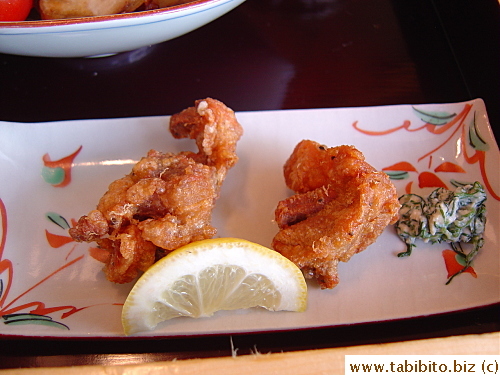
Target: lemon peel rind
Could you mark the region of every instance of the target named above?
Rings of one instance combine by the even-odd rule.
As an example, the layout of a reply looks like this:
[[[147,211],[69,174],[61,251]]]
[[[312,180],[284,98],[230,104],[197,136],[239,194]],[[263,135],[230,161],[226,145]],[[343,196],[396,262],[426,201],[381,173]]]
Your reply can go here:
[[[174,281],[185,275],[186,266],[192,274],[196,274],[212,265],[225,264],[243,267],[248,274],[259,274],[264,267],[267,271],[265,276],[272,275],[270,279],[279,293],[294,296],[288,304],[286,299],[282,298],[279,305],[273,308],[266,306],[259,306],[274,311],[290,311],[303,312],[307,307],[307,286],[303,275],[299,268],[291,261],[275,251],[258,244],[246,240],[234,238],[216,238],[191,243],[173,251],[153,265],[141,276],[132,289],[124,305],[122,313],[122,324],[126,335],[151,330],[160,322],[141,318],[144,312],[143,306],[152,306],[156,303],[166,303],[153,297],[157,294],[158,288],[167,289],[171,288]],[[180,310],[178,316],[192,316]],[[198,316],[212,316],[212,312]],[[134,328],[128,323],[134,320]],[[168,273],[159,271],[168,268]]]

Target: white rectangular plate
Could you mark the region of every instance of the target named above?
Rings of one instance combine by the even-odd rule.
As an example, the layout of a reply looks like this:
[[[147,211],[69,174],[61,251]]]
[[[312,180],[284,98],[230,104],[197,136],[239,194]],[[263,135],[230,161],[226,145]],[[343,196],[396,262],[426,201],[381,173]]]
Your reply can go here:
[[[229,173],[216,206],[213,223],[220,237],[238,237],[269,246],[278,229],[273,219],[276,203],[290,195],[283,181],[282,166],[301,139],[312,139],[328,146],[350,144],[362,151],[369,163],[397,178],[393,180],[400,194],[408,191],[425,193],[442,184],[452,189],[454,180],[461,183],[479,181],[487,188],[488,220],[484,246],[473,264],[474,273],[462,273],[448,285],[444,251],[451,248],[448,244],[429,245],[420,242],[409,258],[398,258],[396,254],[405,250],[405,245],[397,237],[393,227],[388,227],[379,239],[366,250],[339,266],[340,284],[332,290],[320,290],[314,281],[309,282],[309,305],[305,313],[277,312],[255,309],[217,313],[214,317],[198,319],[178,318],[169,321],[142,336],[166,336],[286,330],[405,318],[453,311],[498,303],[500,298],[499,261],[500,186],[499,179],[499,150],[491,131],[483,100],[474,100],[467,103],[389,106],[383,107],[246,112],[236,113],[246,132],[238,145],[239,162]],[[101,271],[102,265],[89,255],[89,245],[71,242],[64,220],[49,221],[60,216],[70,223],[94,208],[110,182],[129,173],[131,166],[151,149],[174,152],[195,149],[194,141],[176,140],[168,133],[168,117],[70,121],[46,123],[18,123],[0,122],[0,239],[0,334],[43,337],[123,337],[120,319],[121,307],[132,285],[116,285],[106,281]]]

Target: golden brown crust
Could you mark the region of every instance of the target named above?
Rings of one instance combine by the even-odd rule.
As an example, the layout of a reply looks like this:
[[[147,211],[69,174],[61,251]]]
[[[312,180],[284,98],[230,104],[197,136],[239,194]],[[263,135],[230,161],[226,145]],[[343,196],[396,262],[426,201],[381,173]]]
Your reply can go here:
[[[144,271],[158,259],[170,251],[194,241],[210,238],[216,234],[216,230],[211,224],[211,214],[219,194],[221,185],[227,172],[237,161],[236,144],[243,132],[232,111],[223,104],[213,99],[209,98],[196,102],[196,107],[192,107],[172,117],[170,126],[173,134],[177,138],[188,136],[196,140],[200,152],[163,153],[152,150],[134,166],[130,174],[111,183],[108,190],[100,200],[95,210],[80,218],[77,225],[68,232],[76,241],[97,242],[100,248],[109,252],[110,256],[99,256],[106,263],[104,271],[108,279],[118,283],[130,282],[138,275],[139,271]]]
[[[144,2],[144,0],[66,0],[39,0],[39,8],[42,19],[61,19],[85,17],[97,16],[131,12],[140,7]]]
[[[236,149],[237,142],[243,134],[243,129],[237,121],[233,111],[226,106],[221,102],[210,98],[201,100],[197,100],[194,107],[187,108],[179,113],[172,116],[170,123],[170,131],[175,138],[189,138],[195,140],[199,151],[197,154],[185,153],[199,162],[217,168],[217,180],[222,183],[228,170],[234,166],[238,160]]]
[[[396,221],[399,205],[396,189],[385,173],[377,171],[365,161],[361,152],[351,146],[341,146],[328,148],[312,141],[306,140],[299,143],[284,166],[285,180],[288,186],[298,194],[280,202],[276,210],[276,220],[280,229],[272,243],[273,248],[297,264],[307,276],[316,278],[322,288],[332,288],[338,284],[337,266],[339,261],[347,262],[353,255],[363,250],[375,241],[387,225]]]

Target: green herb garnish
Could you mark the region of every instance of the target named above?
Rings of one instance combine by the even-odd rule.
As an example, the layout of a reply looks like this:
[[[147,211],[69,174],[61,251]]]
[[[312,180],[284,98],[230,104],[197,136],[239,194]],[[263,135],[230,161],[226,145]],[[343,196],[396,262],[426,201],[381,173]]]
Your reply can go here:
[[[465,264],[463,268],[448,279],[447,284],[456,276],[466,270],[471,264],[473,259],[484,244],[483,234],[485,229],[486,219],[486,209],[484,203],[486,199],[486,194],[483,187],[478,181],[473,184],[459,187],[454,191],[441,188],[435,190],[425,199],[415,194],[407,194],[400,197],[401,208],[399,212],[400,218],[396,224],[397,235],[407,244],[407,251],[398,254],[398,257],[410,256],[416,240],[421,238],[424,242],[437,243],[444,242],[451,243],[452,249],[464,259]],[[474,248],[467,253],[460,247],[460,242],[471,243]]]

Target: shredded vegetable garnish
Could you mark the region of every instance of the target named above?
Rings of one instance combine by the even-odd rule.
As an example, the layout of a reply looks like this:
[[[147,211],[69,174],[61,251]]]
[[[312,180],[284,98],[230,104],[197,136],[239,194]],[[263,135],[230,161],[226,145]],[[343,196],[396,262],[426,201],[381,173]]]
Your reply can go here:
[[[396,224],[397,235],[407,244],[407,251],[398,254],[399,258],[411,255],[412,249],[416,246],[415,241],[419,238],[425,242],[436,243],[445,242],[450,243],[453,250],[462,257],[465,264],[463,268],[448,279],[447,284],[456,276],[466,270],[471,264],[473,259],[484,244],[483,234],[485,229],[486,219],[486,210],[485,206],[486,194],[483,187],[479,182],[459,187],[454,191],[441,188],[435,190],[425,199],[415,194],[406,194],[399,198],[401,205],[400,218]],[[465,252],[460,245],[460,242],[470,243],[474,246],[469,252]]]

